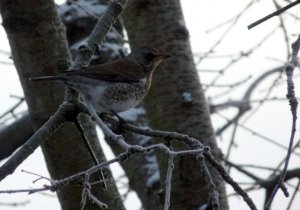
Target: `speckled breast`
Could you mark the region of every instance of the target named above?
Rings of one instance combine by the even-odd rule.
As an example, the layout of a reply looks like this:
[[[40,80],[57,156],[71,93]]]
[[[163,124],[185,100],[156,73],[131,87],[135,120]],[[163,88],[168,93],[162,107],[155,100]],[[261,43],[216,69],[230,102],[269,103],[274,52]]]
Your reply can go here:
[[[102,103],[105,103],[106,108],[112,110],[116,112],[124,111],[133,107],[134,107],[141,102],[147,93],[148,89],[149,89],[148,85],[142,82],[143,83],[116,83],[113,85],[107,87],[103,95],[103,99]]]

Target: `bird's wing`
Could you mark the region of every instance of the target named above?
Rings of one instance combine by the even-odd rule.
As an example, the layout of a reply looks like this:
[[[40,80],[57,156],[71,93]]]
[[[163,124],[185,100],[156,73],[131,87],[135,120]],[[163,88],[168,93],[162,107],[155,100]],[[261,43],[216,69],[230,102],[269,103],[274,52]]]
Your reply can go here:
[[[75,76],[75,75],[89,78],[112,82],[123,82],[128,83],[139,82],[141,78],[142,80],[146,75],[144,71],[144,67],[130,60],[126,59],[119,59],[119,60],[105,64],[96,65],[92,65],[82,69],[74,71],[67,71],[62,73],[65,77],[71,76]]]

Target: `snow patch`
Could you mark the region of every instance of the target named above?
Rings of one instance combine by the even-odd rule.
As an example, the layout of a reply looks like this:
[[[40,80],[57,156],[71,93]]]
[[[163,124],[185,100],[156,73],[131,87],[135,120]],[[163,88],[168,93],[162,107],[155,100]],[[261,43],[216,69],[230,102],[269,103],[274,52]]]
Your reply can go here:
[[[204,204],[197,209],[199,210],[204,210],[208,209],[208,205],[206,204]]]
[[[160,176],[158,166],[157,160],[155,155],[153,151],[151,151],[146,155],[146,159],[147,163],[144,167],[147,169],[148,181],[147,179],[146,186],[150,188],[155,184],[155,183],[160,182]]]
[[[182,101],[185,103],[191,103],[193,101],[193,97],[191,93],[187,92],[184,92],[182,95]]]
[[[146,183],[146,185],[149,189],[150,188],[156,183],[160,181],[160,175],[158,170],[150,176],[149,177]]]
[[[146,111],[143,107],[136,107],[119,113],[120,116],[126,120],[131,121],[136,121],[138,119],[139,115],[143,115],[147,112]]]

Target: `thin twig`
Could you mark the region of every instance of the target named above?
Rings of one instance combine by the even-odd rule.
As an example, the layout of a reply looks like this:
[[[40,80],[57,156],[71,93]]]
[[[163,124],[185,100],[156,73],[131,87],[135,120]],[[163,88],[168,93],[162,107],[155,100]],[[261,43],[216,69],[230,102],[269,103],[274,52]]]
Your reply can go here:
[[[223,34],[221,34],[221,35],[217,41],[217,42],[213,44],[209,50],[201,57],[196,62],[197,65],[204,60],[203,59],[209,56],[209,54],[213,53],[216,48],[224,39],[237,23],[238,21],[255,2],[255,0],[252,0],[247,4],[245,8],[234,17],[231,20],[230,18],[230,22],[226,23],[227,24],[231,23],[230,24]],[[219,24],[218,28],[220,26]]]
[[[199,140],[193,138],[186,135],[174,132],[162,131],[149,129],[149,128],[145,129],[137,127],[128,123],[124,123],[119,126],[129,131],[135,133],[154,137],[158,137],[163,138],[169,141],[172,140],[177,140],[189,146],[193,149],[205,149],[203,154],[205,158],[219,173],[226,182],[231,185],[236,192],[243,198],[251,210],[255,210],[257,209],[254,203],[247,193],[232,179],[221,164],[217,162],[210,152],[209,148],[201,144]],[[213,205],[217,206],[218,200],[217,192],[214,189],[213,182],[208,182],[212,185],[209,185],[210,189],[210,197]],[[111,123],[116,123],[116,120],[107,116],[106,115],[105,120],[107,120]],[[198,161],[202,167],[201,161],[201,157],[202,153],[198,153],[196,157],[197,157]],[[206,163],[203,164],[206,165]]]
[[[217,169],[217,170],[224,180],[225,181],[232,186],[235,191],[241,196],[250,208],[252,210],[257,210],[257,208],[253,201],[245,191],[232,179],[221,164],[217,162],[211,154],[212,153],[206,152],[208,153],[204,153],[205,157],[214,168]]]
[[[247,50],[247,51],[240,54],[236,57],[231,59],[220,71],[211,81],[211,86],[206,86],[204,89],[204,91],[206,91],[220,79],[231,66],[239,62],[243,59],[248,57],[256,50],[254,49],[258,49],[264,44],[265,44],[267,39],[268,39],[276,33],[274,33],[278,28],[278,26],[277,26],[272,30],[251,48]],[[214,98],[220,97],[221,96],[225,94],[226,93],[222,93],[218,95],[220,96],[214,96]],[[228,90],[228,91],[233,89],[234,88]]]
[[[80,124],[78,119],[76,118],[74,122],[74,123],[77,128],[79,132],[82,137],[84,144],[88,151],[90,155],[93,160],[95,165],[98,165],[99,163],[98,159],[97,159],[96,155],[92,149],[92,148],[89,142],[84,133],[84,131]],[[100,181],[102,186],[104,190],[107,190],[107,186],[105,180],[104,182],[105,178],[102,170],[100,170],[98,174],[99,181]]]
[[[123,139],[119,139],[118,135],[112,133],[98,116],[95,111],[87,101],[88,109],[95,121],[103,128],[104,132],[112,138],[117,138],[117,142],[125,148],[127,149],[126,152],[122,153],[115,158],[97,165],[87,170],[58,181],[52,181],[50,186],[46,186],[35,190],[42,191],[49,190],[54,191],[58,190],[76,180],[82,180],[82,178],[92,174],[113,163],[126,161],[134,155],[140,153],[148,152],[155,149],[163,150],[169,157],[179,155],[196,155],[197,158],[208,182],[210,196],[210,203],[214,209],[219,209],[218,193],[215,189],[215,185],[205,162],[207,161],[218,171],[225,181],[229,183],[236,191],[240,195],[241,195],[251,209],[256,210],[255,204],[247,194],[228,174],[221,164],[218,163],[211,154],[208,147],[204,147],[199,140],[190,137],[186,135],[174,132],[159,131],[148,129],[144,129],[125,123],[119,124],[116,119],[107,117],[104,119],[109,119],[111,123],[116,122],[125,129],[132,132],[149,136],[163,138],[169,141],[173,140],[177,140],[190,146],[192,150],[173,151],[163,144],[156,144],[145,147],[127,144]],[[85,190],[82,201],[83,205],[88,192]],[[5,191],[6,193],[10,192],[12,193],[17,191]],[[34,192],[31,188],[29,192]],[[84,109],[80,111],[88,111]],[[171,169],[169,168],[169,173]],[[167,199],[166,203],[168,203]]]
[[[87,8],[78,3],[73,0],[68,0],[68,2],[69,2],[76,6],[82,10],[86,13],[91,17],[97,20],[99,20],[100,16],[99,16],[96,14],[95,14]],[[111,29],[116,35],[120,41],[122,41],[124,43],[128,43],[128,40],[125,40],[121,34],[116,30],[114,26],[112,26]]]
[[[254,135],[267,142],[278,147],[279,148],[286,150],[288,150],[288,147],[262,134],[240,123],[238,123],[238,126],[253,135]],[[229,121],[229,119],[223,115],[217,112],[216,114],[221,117],[221,118],[226,120]],[[299,153],[295,151],[293,154],[299,157],[300,157],[300,153]],[[217,131],[217,135],[220,135],[221,133]],[[232,124],[231,122],[230,124]]]
[[[168,159],[168,165],[166,177],[165,186],[165,197],[164,210],[168,210],[170,206],[171,189],[172,172],[173,172],[174,165],[173,160],[173,156],[169,156]]]
[[[112,130],[108,128],[108,127],[98,116],[94,108],[91,103],[87,100],[86,101],[87,108],[92,118],[92,120],[94,120],[103,131],[105,135],[119,144],[122,148],[126,150],[130,148],[130,145],[126,143],[123,137],[123,136],[115,134]]]
[[[296,1],[291,3],[284,7],[283,7],[280,9],[260,19],[256,21],[249,25],[248,24],[248,28],[249,30],[266,21],[271,18],[281,14],[282,13],[287,10],[300,3],[300,0],[298,0]]]
[[[298,103],[297,99],[295,95],[295,90],[293,78],[293,73],[298,64],[297,57],[300,47],[300,35],[299,35],[297,40],[292,44],[292,55],[290,63],[288,64],[286,68],[287,84],[287,98],[288,98],[292,114],[292,127],[288,150],[287,153],[286,159],[282,172],[277,184],[272,193],[269,200],[266,205],[267,210],[269,208],[279,188],[281,188],[287,198],[289,195],[287,191],[287,190],[283,184],[287,171],[290,158],[292,151],[293,144],[296,131],[297,111]]]
[[[214,183],[207,166],[206,161],[203,155],[201,154],[199,155],[197,155],[197,159],[200,165],[200,167],[202,171],[202,173],[207,183],[209,191],[209,206],[211,206],[213,210],[220,210],[219,197],[219,195],[215,188],[216,188]]]
[[[15,207],[24,206],[30,203],[30,201],[28,200],[24,200],[26,201],[16,202],[0,202],[0,206],[6,206]]]
[[[15,109],[19,107],[25,100],[25,98],[20,98],[18,102],[8,110],[2,114],[0,115],[0,119],[1,119],[7,115],[7,114],[14,113]]]
[[[286,210],[290,210],[293,202],[294,201],[299,189],[300,185],[300,180],[298,180],[298,183],[294,191],[294,193],[293,193],[287,208]]]

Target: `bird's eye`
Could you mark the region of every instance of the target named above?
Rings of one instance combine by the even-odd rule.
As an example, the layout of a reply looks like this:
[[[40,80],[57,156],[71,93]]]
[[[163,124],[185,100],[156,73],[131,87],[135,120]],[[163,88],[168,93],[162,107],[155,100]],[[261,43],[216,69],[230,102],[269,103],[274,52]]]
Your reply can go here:
[[[145,56],[146,60],[148,61],[152,61],[154,58],[155,57],[154,54],[150,53],[147,53]]]

